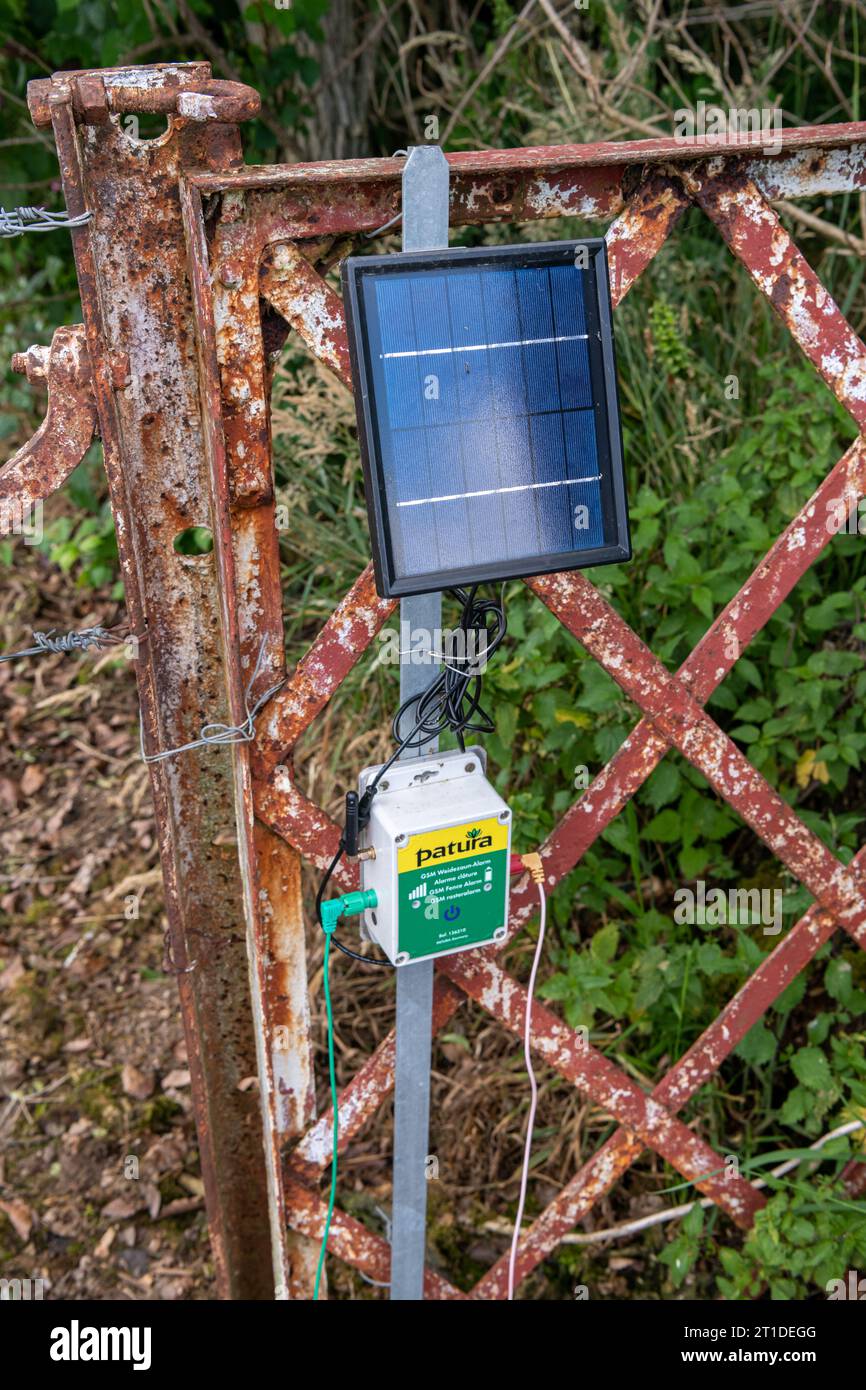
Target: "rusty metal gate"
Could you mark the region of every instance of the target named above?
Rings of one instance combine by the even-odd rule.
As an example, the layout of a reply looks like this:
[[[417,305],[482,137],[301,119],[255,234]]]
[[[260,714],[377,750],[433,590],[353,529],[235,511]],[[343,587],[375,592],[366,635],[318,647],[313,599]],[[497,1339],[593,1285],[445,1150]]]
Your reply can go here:
[[[208,1212],[220,1292],[225,1296],[272,1297],[308,1297],[327,1206],[318,1185],[331,1157],[331,1116],[315,1114],[300,879],[302,857],[323,868],[336,850],[340,829],[303,795],[293,776],[292,751],[392,613],[366,567],[294,671],[286,673],[269,421],[271,363],[291,328],[347,385],[351,384],[341,301],[322,276],[359,235],[382,227],[400,213],[400,159],[253,168],[243,166],[237,123],[258,111],[256,92],[211,79],[207,63],[57,74],[29,86],[33,121],[53,127],[68,212],[92,217],[72,234],[85,325],[57,330],[51,349],[30,349],[14,365],[49,386],[47,423],[0,473],[0,497],[44,497],[69,475],[97,427],[103,443],[131,628],[141,642],[137,667],[146,749],[151,754],[194,739],[206,719],[242,723],[248,684],[265,638],[265,655],[250,699],[285,681],[258,717],[255,742],[187,752],[151,765],[174,960],[189,1051]],[[723,1177],[724,1160],[676,1116],[837,928],[866,948],[866,848],[847,865],[826,848],[703,709],[749,644],[833,537],[825,521],[832,506],[853,510],[866,492],[866,450],[858,437],[673,675],[580,572],[532,579],[528,586],[644,712],[623,746],[561,820],[541,851],[550,889],[575,866],[672,747],[690,761],[816,900],[651,1094],[538,1002],[531,1006],[537,1054],[620,1125],[522,1236],[516,1270],[525,1279],[649,1146],[745,1229],[765,1199],[744,1177]],[[781,224],[770,202],[866,188],[866,124],[781,131],[775,154],[760,149],[762,136],[553,147],[450,156],[452,226],[573,215],[605,222],[614,305],[620,302],[692,204],[704,211],[860,430],[866,425],[866,350]],[[438,960],[433,1027],[439,1030],[467,997],[516,1036],[522,1032],[527,994],[488,950]],[[351,1144],[394,1085],[394,1034],[388,1036],[339,1097],[341,1146]],[[374,1280],[388,1280],[389,1246],[356,1219],[337,1210],[329,1249]],[[213,527],[214,557],[183,557],[172,548],[176,533],[193,524]],[[167,132],[150,142],[130,139],[122,117],[142,111],[167,115]],[[507,1256],[500,1258],[467,1296],[490,1300],[506,1295]],[[532,917],[537,901],[526,878],[512,892],[511,939]],[[426,1271],[426,1298],[467,1298],[436,1271]],[[262,1106],[237,1083],[257,1071]],[[354,868],[337,875],[342,890],[355,886]]]

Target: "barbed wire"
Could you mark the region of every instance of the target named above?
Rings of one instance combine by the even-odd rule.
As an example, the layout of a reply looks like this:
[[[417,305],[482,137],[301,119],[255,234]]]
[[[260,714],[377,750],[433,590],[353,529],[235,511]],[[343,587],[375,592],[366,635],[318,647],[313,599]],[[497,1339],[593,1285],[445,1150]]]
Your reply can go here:
[[[0,663],[31,656],[52,653],[68,653],[74,651],[84,651],[91,647],[101,648],[110,645],[123,645],[129,640],[129,636],[123,636],[113,633],[100,625],[80,630],[74,630],[61,634],[56,634],[54,630],[31,632],[35,645],[26,649],[0,654]]]
[[[92,218],[92,212],[88,211],[71,218],[65,210],[61,212],[52,212],[42,207],[19,207],[8,211],[0,206],[0,237],[14,237],[29,231],[41,232],[82,226]]]

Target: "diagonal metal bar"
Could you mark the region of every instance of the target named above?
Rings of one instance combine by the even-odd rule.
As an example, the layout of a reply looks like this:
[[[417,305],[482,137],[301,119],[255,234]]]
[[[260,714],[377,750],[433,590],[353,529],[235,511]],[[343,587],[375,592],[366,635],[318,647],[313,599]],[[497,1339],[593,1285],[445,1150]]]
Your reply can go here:
[[[318,361],[331,369],[348,388],[352,389],[351,368],[342,299],[315,270],[300,248],[293,243],[282,243],[273,247],[269,260],[262,266],[259,283],[260,293],[285,319],[311,350]]]
[[[859,873],[855,875],[823,845],[676,678],[667,671],[632,630],[582,574],[546,576],[529,581],[530,587],[636,703],[645,711],[654,725],[707,779],[775,854],[859,943],[866,941],[866,905]]]
[[[660,251],[691,201],[679,181],[660,171],[655,171],[646,176],[623,211],[610,225],[605,235],[612,302],[616,308],[642,273]]]
[[[723,1171],[725,1162],[689,1128],[674,1118],[655,1098],[648,1095],[628,1075],[539,1002],[532,1001],[532,1046],[542,1059],[656,1151],[728,1213],[737,1224],[747,1227],[766,1199],[745,1179],[728,1179]],[[503,971],[486,951],[443,957],[438,967],[516,1036],[522,1036],[528,999],[527,989]]]
[[[815,524],[839,503],[849,511],[866,492],[866,444],[857,439],[759,563],[737,594],[732,598],[679,669],[677,676],[702,705],[722,682],[746,648],[834,537],[826,526]],[[646,717],[641,720],[582,796],[566,811],[541,851],[551,881],[558,882],[583,856],[659,764],[671,746]],[[535,893],[523,886],[512,895],[513,909],[522,921],[534,913]]]
[[[814,904],[745,982],[711,1024],[654,1088],[652,1098],[677,1111],[700,1090],[767,1010],[838,928],[832,915]],[[517,1263],[518,1279],[523,1279],[557,1245],[562,1236],[583,1220],[598,1200],[609,1192],[645,1147],[631,1131],[620,1129],[584,1164],[521,1239]],[[502,1257],[480,1281],[476,1291],[488,1298],[503,1297],[507,1284],[507,1259]],[[857,856],[858,867],[866,868],[866,847]]]
[[[746,643],[763,624],[784,596],[782,590],[787,583],[786,593],[789,590],[815,557],[815,554],[820,553],[829,538],[829,535],[823,537],[819,543],[813,545],[814,539],[814,534],[817,528],[813,526],[805,528],[806,543],[808,544],[810,553],[807,560],[806,558],[798,555],[794,560],[793,564],[790,563],[786,566],[784,562],[784,555],[782,543],[778,543],[771,554],[773,561],[772,571],[775,571],[777,562],[780,573],[779,595],[775,597],[775,601],[770,603],[769,607],[761,605],[762,610],[752,632],[749,632],[747,636],[745,632],[749,625],[749,620],[752,615],[748,612],[748,596],[746,592],[747,586],[741,592],[737,597],[728,607],[706,637],[711,638],[714,634],[717,638],[724,631],[725,635],[724,648],[725,654],[733,648],[732,653],[732,658],[728,664],[726,670],[717,674],[715,681],[711,683],[709,693],[727,672],[742,649],[742,643],[744,635]],[[835,469],[822,486],[815,498],[811,499],[812,505],[811,515],[814,517],[816,509],[816,503],[826,501],[830,496],[829,489],[839,483],[843,483],[843,495],[855,497],[862,494],[862,481],[863,459],[855,445],[855,450],[851,450]],[[712,658],[718,654],[711,652],[712,642],[705,639],[704,643],[700,644],[698,649],[691,656],[687,665],[691,664],[695,669],[698,687],[700,684],[700,677],[707,674],[709,670]],[[648,733],[647,744],[655,742],[660,745],[657,750],[657,758],[663,756],[670,742],[668,738],[660,738],[658,733],[651,722],[644,720],[637,727],[636,734],[642,729],[646,729]],[[760,977],[760,972],[756,972],[756,974],[740,994],[742,995],[743,999],[756,1000],[760,998],[762,989],[766,990],[770,976],[768,973],[768,981],[763,981]],[[790,951],[791,947],[789,943],[804,940],[809,948],[814,940],[814,933],[809,937],[802,923],[798,925],[804,929],[795,936],[797,929],[790,933],[786,940],[778,950],[785,948]],[[789,529],[782,541],[789,541],[787,554],[790,555],[796,550],[805,548],[803,538],[804,532],[800,530],[799,543],[797,546],[790,544],[794,534],[794,523]],[[817,908],[812,910],[820,916],[825,925],[826,935],[831,934],[835,925],[833,919],[828,912]],[[820,867],[824,868],[826,878],[828,872],[831,876],[829,888],[832,895],[834,887],[839,888],[838,884],[834,884],[832,880],[832,873],[833,857],[827,851],[827,858]],[[621,298],[626,291],[630,282],[625,275],[619,280],[619,292],[616,297]],[[387,1048],[387,1041],[385,1047],[384,1053],[380,1048],[381,1058],[378,1053],[373,1059],[369,1059],[374,1067],[377,1056],[380,1063],[386,1060]],[[659,1084],[654,1093],[654,1098],[661,1099],[664,1087],[667,1081],[667,1078]],[[509,989],[515,989],[519,990],[520,987],[503,976],[499,982],[504,989],[506,980]],[[387,1073],[388,1069],[385,1065],[380,1071],[378,1075],[376,1084],[378,1085],[380,1081],[385,1080],[387,1085]],[[694,1049],[692,1049],[685,1060],[683,1058],[683,1065],[688,1061],[693,1062],[693,1057]],[[774,963],[773,971],[769,973],[775,974],[775,965],[777,954],[778,953],[774,951],[772,959]],[[751,993],[747,996],[745,992],[754,980],[754,985]],[[747,1018],[748,1010],[744,1007],[740,1013],[743,1018]],[[758,1010],[758,1017],[768,1005],[769,1000]],[[765,586],[767,582],[767,571],[765,568],[762,578]],[[608,235],[609,246],[611,245],[614,239],[611,234],[612,228]],[[637,1150],[639,1153],[641,1146],[639,1142],[632,1139],[631,1144],[637,1144]],[[814,947],[808,950],[809,959],[817,947],[815,944]],[[617,292],[617,283],[612,272],[611,277],[615,287],[615,292]],[[446,1012],[450,1013],[449,1001],[445,999]],[[299,1150],[296,1150],[295,1162],[299,1161],[300,1155]],[[805,563],[797,566],[797,559],[805,559]],[[701,657],[704,656],[704,665],[705,669],[701,671]],[[694,1076],[699,1072],[693,1068],[691,1075]],[[724,1013],[717,1022],[718,1023],[727,1016]],[[711,721],[706,716],[708,724],[715,728]],[[793,821],[800,825],[796,817],[792,815]],[[815,848],[807,842],[807,849],[813,849]],[[779,990],[784,989],[784,984],[779,983]],[[834,907],[838,906],[838,900],[834,900]],[[720,730],[716,730],[719,736],[723,738]],[[569,1030],[564,1030],[564,1025],[557,1025],[566,1032]],[[805,960],[796,968],[802,968]],[[669,1077],[678,1070],[675,1067]],[[616,1073],[618,1069],[609,1064]],[[842,884],[843,891],[848,885]],[[731,640],[732,636],[736,639],[732,644]],[[637,784],[638,786],[643,779],[642,776]],[[320,1154],[316,1153],[316,1158],[320,1159]],[[725,625],[724,620],[727,620],[727,627],[725,630]],[[684,669],[683,676],[685,681],[686,673]],[[838,488],[834,497],[839,495]],[[731,745],[735,753],[739,752]],[[624,239],[628,245],[628,238],[624,238]],[[732,1001],[732,1005],[728,1005],[730,1009],[735,1001]],[[712,1030],[708,1030],[707,1038]],[[740,995],[735,998],[740,1001]],[[719,1064],[717,1060],[714,1065],[716,1066]],[[772,789],[766,788],[770,793]],[[736,1045],[734,1041],[730,1046]],[[707,699],[707,694],[702,697]],[[308,721],[303,721],[305,726]],[[589,792],[584,800],[589,797]],[[554,1019],[554,1024],[559,1022]],[[800,845],[801,851],[804,846]],[[554,866],[550,865],[547,867],[551,868]],[[696,689],[696,693],[701,693]],[[314,1166],[319,1166],[316,1162]],[[793,572],[796,568],[797,573]],[[347,1088],[347,1093],[350,1089],[351,1088]],[[496,970],[497,966],[492,968]],[[730,1033],[730,1027],[727,1032]],[[712,1071],[712,1065],[709,1070]],[[736,608],[736,612],[732,611]],[[560,877],[557,873],[556,877]]]
[[[388,1285],[390,1268],[390,1247],[387,1241],[371,1232],[361,1223],[337,1208],[334,1212],[329,1241],[329,1250],[360,1271],[370,1280],[384,1286]],[[328,1203],[295,1179],[288,1178],[286,1185],[286,1195],[290,1205],[290,1217],[293,1228],[308,1237],[320,1240],[323,1234]],[[424,1277],[424,1298],[432,1300],[466,1299],[467,1295],[463,1293],[437,1273],[427,1268]]]
[[[842,313],[754,183],[742,174],[733,178],[726,172],[709,178],[703,171],[689,173],[684,181],[700,205],[790,331],[798,345],[860,427],[866,426],[866,349]]]

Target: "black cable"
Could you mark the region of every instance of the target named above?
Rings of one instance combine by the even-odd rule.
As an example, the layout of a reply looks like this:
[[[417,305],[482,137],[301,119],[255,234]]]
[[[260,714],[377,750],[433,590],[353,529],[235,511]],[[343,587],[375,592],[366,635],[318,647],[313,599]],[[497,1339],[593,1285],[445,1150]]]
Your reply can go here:
[[[495,729],[494,721],[479,703],[484,679],[479,664],[488,660],[501,644],[508,630],[504,607],[504,585],[499,599],[476,599],[478,584],[467,589],[459,588],[447,591],[462,604],[459,628],[463,635],[463,654],[442,653],[445,665],[423,692],[409,698],[400,705],[392,722],[392,734],[398,746],[367,787],[361,801],[361,817],[368,819],[370,803],[381,779],[405,750],[422,748],[448,730],[456,736],[461,752],[466,748],[464,736],[467,732],[490,733]],[[400,725],[406,714],[414,705],[416,714],[414,726],[407,735],[400,737]]]
[[[331,939],[333,943],[341,952],[355,960],[367,965],[371,965],[388,969],[396,969],[392,962],[387,959],[382,959],[374,957],[368,957],[354,951],[346,946],[332,933]]]
[[[341,837],[338,849],[326,871],[318,889],[316,901],[316,916],[321,927],[322,919],[321,911],[324,894],[328,884],[344,852],[344,842]],[[342,952],[348,956],[365,964],[388,968],[395,968],[390,961],[362,955],[353,951],[342,943],[333,932],[331,938],[334,945]]]

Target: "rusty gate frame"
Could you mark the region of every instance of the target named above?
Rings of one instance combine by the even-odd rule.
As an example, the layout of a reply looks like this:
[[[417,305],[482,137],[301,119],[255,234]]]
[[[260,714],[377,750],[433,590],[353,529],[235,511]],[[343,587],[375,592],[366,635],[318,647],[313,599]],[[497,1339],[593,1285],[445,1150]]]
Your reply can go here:
[[[115,514],[131,627],[143,640],[137,669],[148,749],[175,747],[223,708],[232,724],[276,681],[285,682],[258,717],[255,742],[190,754],[151,766],[172,937],[192,1066],[195,1107],[220,1293],[266,1297],[264,1211],[278,1297],[309,1297],[314,1252],[328,1206],[316,1188],[331,1158],[331,1111],[315,1116],[299,858],[324,867],[336,849],[340,830],[293,781],[292,751],[396,607],[377,596],[368,565],[290,676],[286,670],[270,440],[269,395],[273,358],[290,328],[351,387],[341,300],[322,277],[357,238],[399,214],[401,160],[383,159],[260,168],[242,166],[235,122],[254,114],[258,96],[237,84],[212,82],[207,63],[54,75],[29,86],[33,120],[54,127],[68,210],[94,216],[72,233],[86,322],[16,363],[56,393],[78,389],[77,427],[54,420],[64,448],[50,469],[38,436],[0,472],[0,497],[24,488],[45,497],[73,467],[93,404],[80,383],[87,356]],[[649,1146],[745,1229],[766,1198],[746,1179],[722,1177],[723,1159],[676,1116],[838,927],[866,949],[866,846],[845,866],[806,826],[703,709],[709,697],[831,539],[827,508],[841,498],[850,512],[866,493],[866,450],[858,437],[672,675],[580,572],[534,578],[526,583],[644,713],[627,739],[541,847],[549,889],[573,868],[672,747],[689,760],[816,900],[650,1094],[541,1004],[532,1004],[534,1050],[620,1124],[521,1237],[516,1275],[525,1279]],[[866,123],[784,130],[773,154],[761,149],[761,137],[645,141],[450,155],[452,225],[574,215],[612,221],[606,233],[613,302],[619,304],[692,204],[703,210],[861,431],[866,423],[866,350],[779,221],[770,201],[866,188]],[[433,1025],[438,1031],[467,997],[520,1036],[528,997],[488,949],[438,960]],[[390,1033],[342,1091],[339,1101],[341,1150],[362,1130],[394,1085],[394,1033]],[[329,1249],[372,1279],[388,1281],[389,1246],[360,1222],[337,1209]],[[428,1268],[425,1298],[503,1298],[508,1256],[502,1256],[467,1295]],[[217,563],[179,563],[169,544],[179,526],[205,522],[210,515]],[[235,1084],[255,1048],[264,1131],[262,1152]],[[132,143],[119,127],[122,112],[166,112],[169,130],[158,141]],[[536,900],[526,877],[513,892],[509,940],[533,917]],[[230,893],[243,901],[250,994],[238,983],[242,948]],[[336,876],[343,889],[356,886],[356,870],[345,866]],[[212,922],[200,894],[222,891]],[[253,689],[247,689],[264,641],[265,658]],[[211,846],[228,848],[216,872]],[[136,234],[116,236],[124,217]]]

